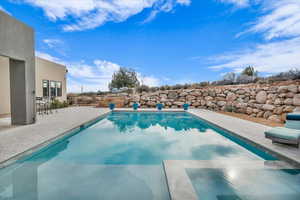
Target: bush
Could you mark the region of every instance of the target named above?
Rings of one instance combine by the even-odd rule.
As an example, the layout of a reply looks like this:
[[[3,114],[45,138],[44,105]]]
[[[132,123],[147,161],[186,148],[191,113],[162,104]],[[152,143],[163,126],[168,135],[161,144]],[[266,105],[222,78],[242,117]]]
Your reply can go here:
[[[51,108],[53,109],[62,108],[68,107],[68,105],[67,101],[60,102],[60,101],[55,99],[51,104]]]
[[[255,82],[255,81],[257,77],[253,76],[250,76],[242,74],[238,76],[236,82],[238,84],[246,84]]]
[[[296,69],[292,69],[286,72],[282,72],[276,75],[272,76],[268,78],[269,80],[278,81],[293,80],[300,79],[300,70]]]
[[[224,110],[227,112],[236,112],[236,108],[235,107],[231,105],[227,105],[227,107],[226,105]]]
[[[137,90],[138,93],[147,92],[151,91],[150,90],[150,87],[146,85],[142,85],[138,87]]]
[[[184,87],[184,86],[180,84],[177,84],[173,86],[172,87],[173,90],[183,89]]]

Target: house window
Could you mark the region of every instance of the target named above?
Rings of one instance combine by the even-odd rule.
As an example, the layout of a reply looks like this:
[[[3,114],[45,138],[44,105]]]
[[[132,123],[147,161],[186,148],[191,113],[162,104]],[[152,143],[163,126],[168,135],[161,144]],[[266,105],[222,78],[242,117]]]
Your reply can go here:
[[[54,81],[50,81],[50,89],[51,97],[55,97],[56,95],[56,82]]]
[[[56,93],[57,91],[56,95],[59,97],[63,96],[62,95],[62,83],[60,82],[56,82]]]
[[[43,97],[48,97],[49,95],[49,81],[47,80],[43,80]]]

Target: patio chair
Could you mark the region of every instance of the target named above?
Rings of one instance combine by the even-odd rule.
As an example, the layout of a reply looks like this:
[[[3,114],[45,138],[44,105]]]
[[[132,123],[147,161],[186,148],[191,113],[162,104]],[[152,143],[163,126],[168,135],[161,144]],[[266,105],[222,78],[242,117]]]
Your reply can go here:
[[[300,140],[300,113],[292,113],[287,115],[287,119],[286,122],[285,127],[279,127],[273,128],[265,132],[265,137],[272,140],[273,143],[277,142],[278,143],[288,144],[293,145],[299,148]]]

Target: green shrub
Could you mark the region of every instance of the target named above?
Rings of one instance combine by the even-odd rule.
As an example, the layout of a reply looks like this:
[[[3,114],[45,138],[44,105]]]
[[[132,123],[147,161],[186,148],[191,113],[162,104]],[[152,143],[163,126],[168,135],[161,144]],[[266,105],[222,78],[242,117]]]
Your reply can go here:
[[[51,108],[54,109],[63,108],[68,107],[68,105],[67,101],[60,102],[60,101],[55,99],[51,104]]]
[[[235,107],[231,105],[227,105],[226,107],[225,105],[225,111],[228,112],[236,112],[236,108]]]

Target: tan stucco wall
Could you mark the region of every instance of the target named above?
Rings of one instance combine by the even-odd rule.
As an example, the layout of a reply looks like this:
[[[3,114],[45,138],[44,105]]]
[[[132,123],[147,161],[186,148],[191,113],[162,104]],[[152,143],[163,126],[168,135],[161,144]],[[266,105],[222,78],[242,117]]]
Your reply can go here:
[[[67,100],[66,81],[66,67],[62,65],[48,61],[44,59],[36,57],[36,96],[38,97],[42,97],[43,95],[43,91],[42,84],[43,80],[58,81],[62,82],[62,97],[57,97],[58,100],[63,101]]]
[[[9,114],[10,112],[10,87],[9,70],[9,59],[6,57],[4,57],[0,56],[0,115],[5,114]]]
[[[66,79],[66,67],[62,65],[45,60],[41,58],[36,57],[36,97],[43,97],[42,88],[42,81],[45,80],[59,81],[62,82],[62,97],[57,97],[58,100],[63,101],[67,100]],[[10,82],[9,75],[10,77],[9,70],[9,59],[5,57],[0,56],[0,115],[6,114],[10,114]]]

